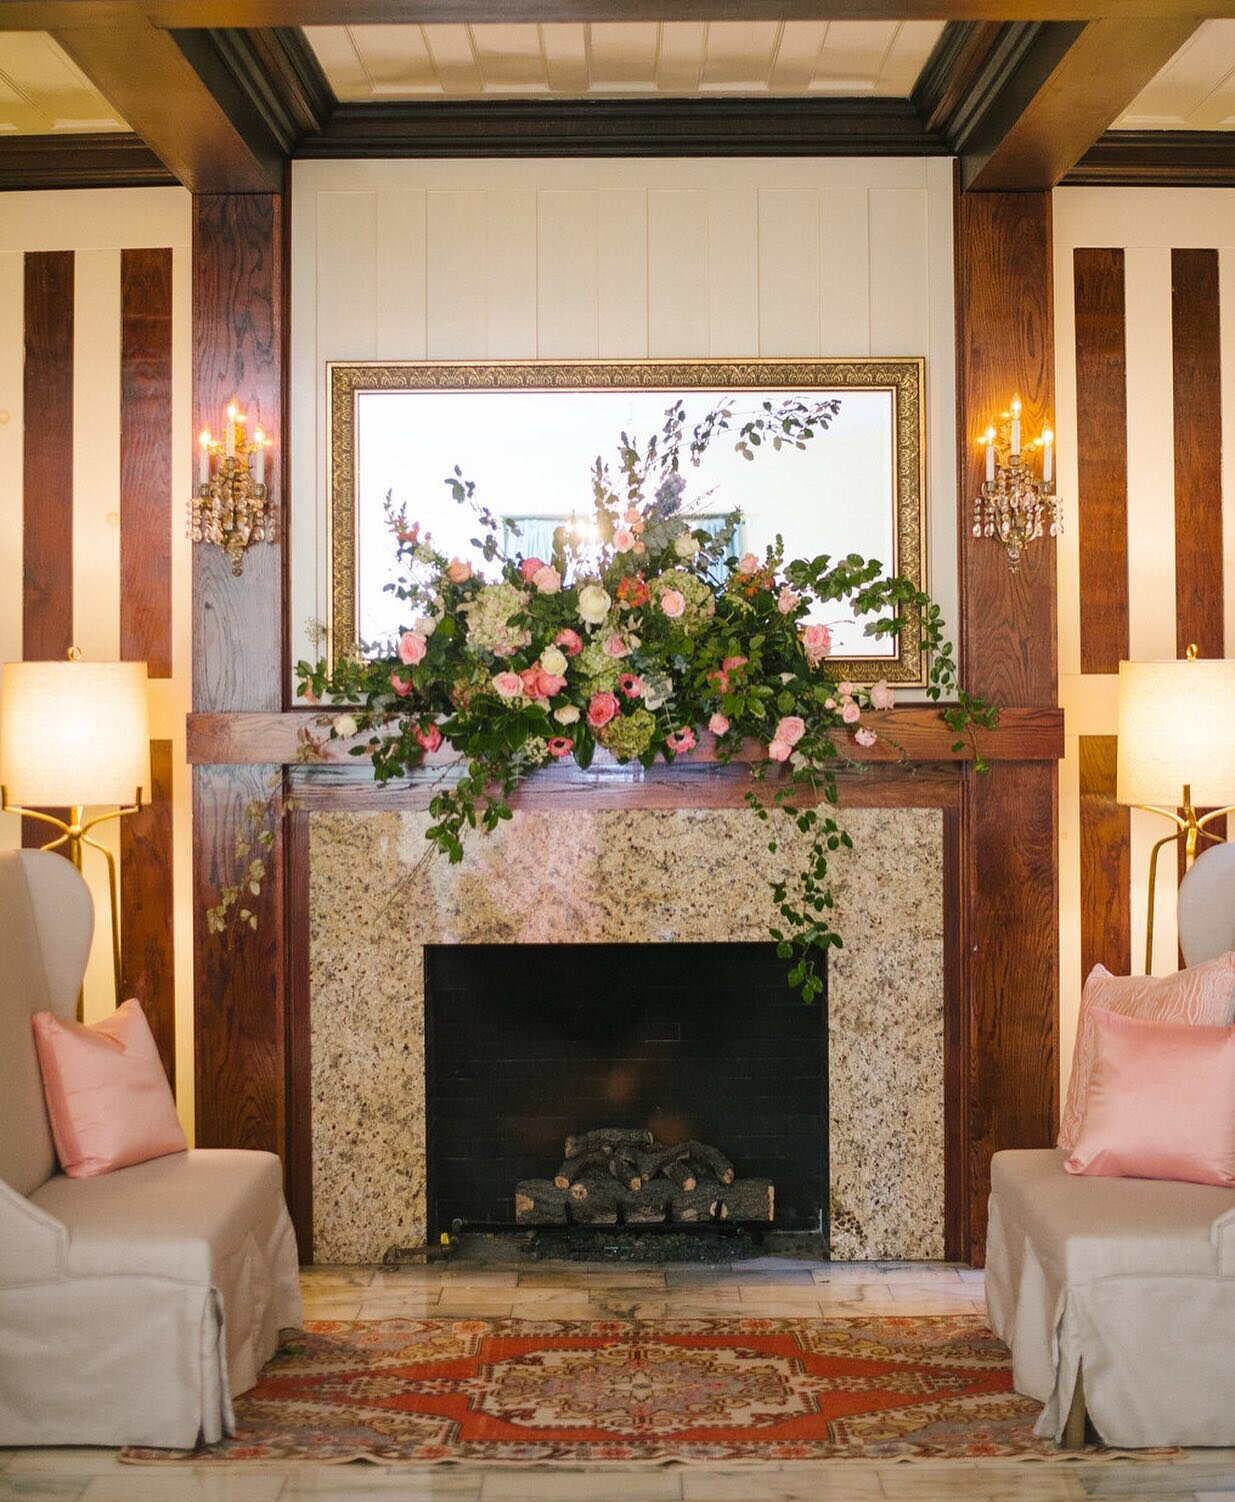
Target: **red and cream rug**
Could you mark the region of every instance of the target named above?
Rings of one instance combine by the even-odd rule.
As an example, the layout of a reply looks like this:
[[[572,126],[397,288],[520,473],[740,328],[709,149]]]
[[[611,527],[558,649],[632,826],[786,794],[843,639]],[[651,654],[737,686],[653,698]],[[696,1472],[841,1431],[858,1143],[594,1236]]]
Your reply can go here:
[[[254,1389],[236,1401],[236,1437],[192,1452],[126,1448],[121,1457],[130,1462],[451,1462],[566,1464],[708,1463],[1057,1457],[1057,1447],[1031,1433],[1040,1406],[1012,1392],[1009,1354],[977,1316],[687,1319],[642,1322],[421,1318],[311,1323],[304,1332],[290,1333]]]

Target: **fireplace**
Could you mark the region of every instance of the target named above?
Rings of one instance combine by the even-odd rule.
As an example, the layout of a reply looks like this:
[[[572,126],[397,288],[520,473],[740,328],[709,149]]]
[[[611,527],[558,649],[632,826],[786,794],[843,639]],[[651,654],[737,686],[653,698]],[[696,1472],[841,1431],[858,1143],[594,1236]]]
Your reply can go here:
[[[828,1226],[827,1017],[823,1000],[808,1006],[786,984],[786,965],[768,942],[623,944],[430,945],[425,947],[426,1187],[430,1238],[459,1224],[471,1230],[514,1228],[516,1182],[554,1176],[565,1154],[566,1139],[589,1127],[641,1129],[666,1144],[692,1140],[715,1145],[746,1179],[754,1175],[775,1185],[773,1229],[825,1233]]]

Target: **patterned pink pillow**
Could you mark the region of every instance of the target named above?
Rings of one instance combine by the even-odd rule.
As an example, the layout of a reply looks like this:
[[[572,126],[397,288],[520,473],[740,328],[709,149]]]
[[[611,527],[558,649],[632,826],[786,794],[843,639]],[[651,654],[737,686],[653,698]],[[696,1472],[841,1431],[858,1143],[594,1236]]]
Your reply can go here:
[[[1084,985],[1071,1075],[1057,1145],[1066,1150],[1074,1149],[1085,1113],[1090,1080],[1097,1052],[1091,1012],[1095,1007],[1142,1020],[1179,1022],[1199,1026],[1228,1026],[1235,1022],[1235,952],[1164,977],[1115,976],[1100,964],[1094,967]]]
[[[1085,1116],[1073,1154],[1065,1162],[1066,1171],[1075,1174],[1172,1180],[1228,1187],[1235,1184],[1235,1028],[1146,1021],[1095,1008],[1089,1013],[1096,1049]]]
[[[138,1002],[131,998],[108,1016],[89,1026],[59,1019],[47,1011],[34,1013],[32,1021],[56,1151],[65,1174],[72,1177],[94,1176],[188,1149],[170,1088],[151,1031]]]

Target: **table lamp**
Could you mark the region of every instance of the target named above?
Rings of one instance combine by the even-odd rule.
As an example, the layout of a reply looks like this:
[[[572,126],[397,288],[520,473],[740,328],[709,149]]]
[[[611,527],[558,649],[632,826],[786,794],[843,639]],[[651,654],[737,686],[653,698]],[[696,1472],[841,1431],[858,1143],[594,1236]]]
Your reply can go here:
[[[1145,974],[1152,972],[1155,882],[1158,857],[1163,846],[1184,840],[1187,866],[1193,862],[1200,840],[1221,841],[1208,825],[1235,805],[1235,659],[1199,659],[1192,645],[1183,660],[1119,663],[1118,714],[1117,802],[1167,816],[1177,827],[1153,846],[1150,856]],[[1213,810],[1198,819],[1196,807]]]
[[[137,811],[150,781],[146,663],[84,662],[75,649],[67,661],[30,661],[4,664],[0,679],[0,809],[36,819],[60,832],[42,849],[62,848],[80,871],[83,845],[101,852],[107,861],[111,915],[112,945],[117,1004],[121,989],[121,954],[116,865],[113,853],[89,835],[100,823]],[[68,822],[42,809],[68,806]],[[120,805],[85,819],[86,807]]]

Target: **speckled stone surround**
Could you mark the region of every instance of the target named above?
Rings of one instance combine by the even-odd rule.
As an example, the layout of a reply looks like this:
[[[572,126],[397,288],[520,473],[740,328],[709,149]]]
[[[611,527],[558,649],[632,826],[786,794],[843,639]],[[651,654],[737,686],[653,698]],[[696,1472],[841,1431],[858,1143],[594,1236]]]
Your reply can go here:
[[[518,812],[495,836],[472,838],[461,865],[425,859],[427,814],[314,813],[311,818],[311,983],[315,1256],[320,1263],[373,1263],[392,1245],[410,1246],[425,1239],[424,1156],[423,944],[478,942],[697,942],[763,939],[771,911],[766,883],[791,867],[793,842],[779,829],[780,853],[767,851],[769,828],[742,810]],[[833,1257],[844,1260],[938,1258],[943,1256],[943,946],[941,814],[931,809],[866,809],[845,814],[856,848],[837,857],[838,927],[847,944],[830,955],[830,1157]]]

